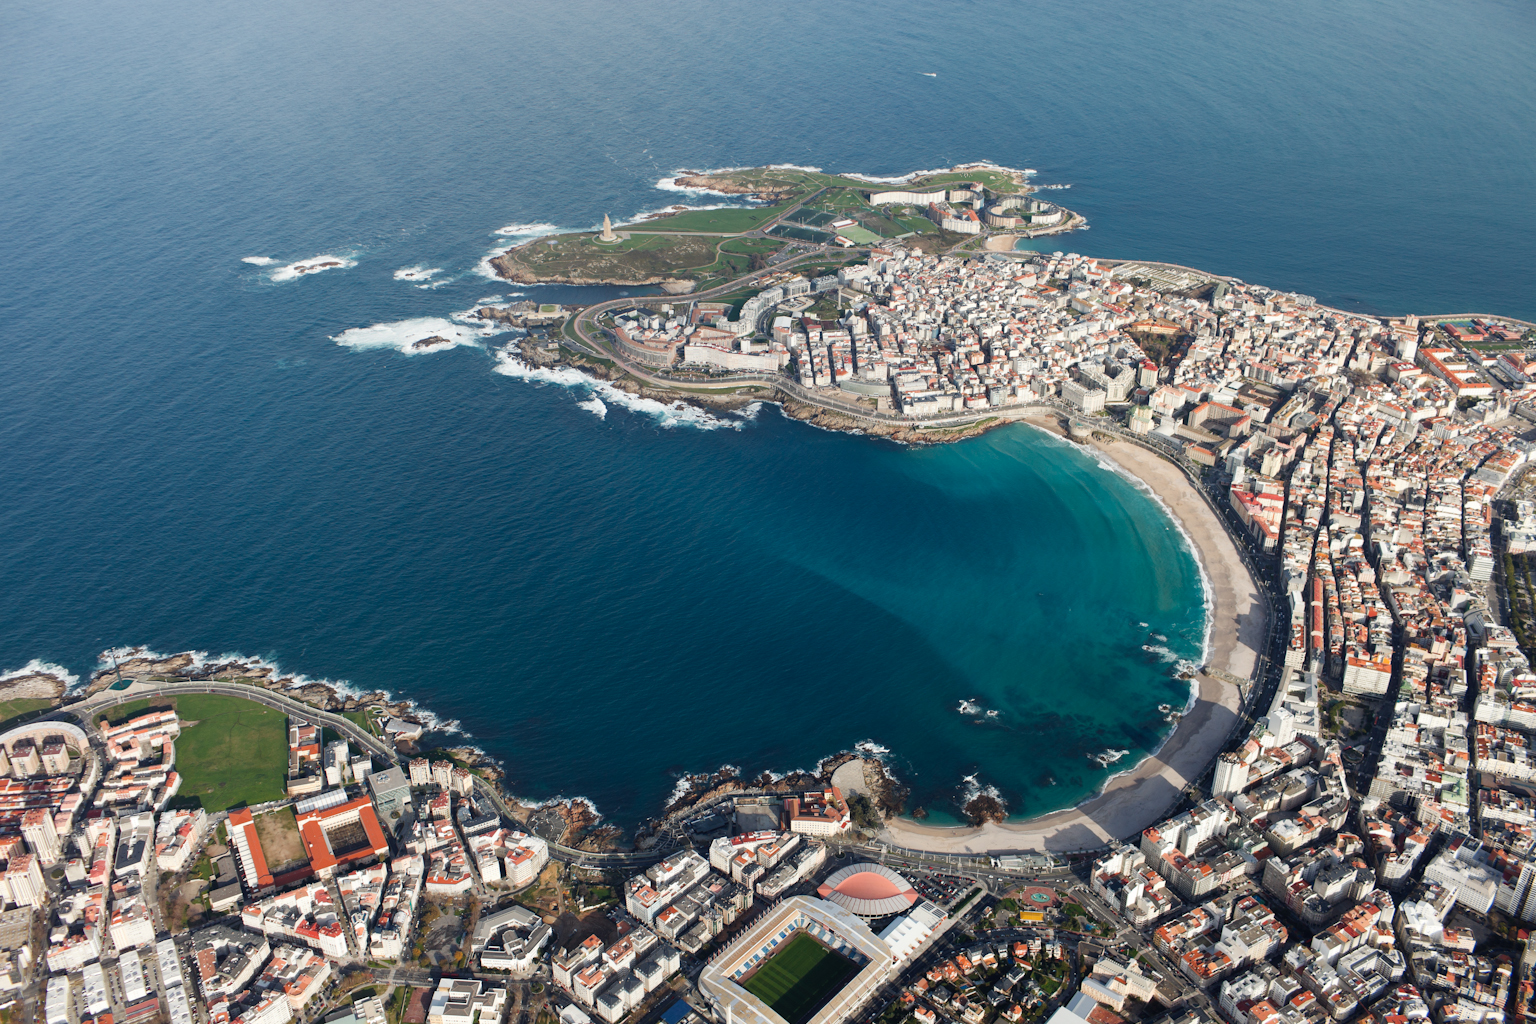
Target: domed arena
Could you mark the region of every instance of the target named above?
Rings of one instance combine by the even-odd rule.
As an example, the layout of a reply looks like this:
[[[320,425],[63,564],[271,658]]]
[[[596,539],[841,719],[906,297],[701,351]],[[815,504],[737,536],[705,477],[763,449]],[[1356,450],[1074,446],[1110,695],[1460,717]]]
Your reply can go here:
[[[902,875],[882,865],[870,862],[862,862],[841,869],[829,877],[818,889],[818,895],[861,917],[876,918],[905,912],[919,899],[919,895]]]

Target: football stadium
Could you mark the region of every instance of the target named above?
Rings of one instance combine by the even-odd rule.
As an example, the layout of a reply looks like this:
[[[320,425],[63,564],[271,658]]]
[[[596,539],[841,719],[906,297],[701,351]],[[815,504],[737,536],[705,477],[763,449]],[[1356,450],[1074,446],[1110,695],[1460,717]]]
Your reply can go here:
[[[700,987],[713,1004],[719,1019],[728,1019],[740,1024],[826,1024],[845,1019],[883,982],[893,967],[891,951],[857,916],[832,903],[805,895],[786,899],[738,937],[706,967],[700,978]]]

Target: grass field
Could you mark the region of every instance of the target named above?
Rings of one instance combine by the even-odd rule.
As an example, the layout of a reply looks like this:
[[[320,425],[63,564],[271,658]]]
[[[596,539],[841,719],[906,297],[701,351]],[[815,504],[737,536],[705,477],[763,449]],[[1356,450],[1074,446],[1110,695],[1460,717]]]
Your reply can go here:
[[[199,723],[185,730],[176,742],[176,770],[184,777],[178,799],[196,798],[205,810],[212,812],[240,804],[256,804],[284,796],[287,759],[286,716],[281,712],[238,697],[208,694],[189,694],[154,702],[155,707],[174,705],[181,720]],[[148,708],[150,701],[137,701],[114,711],[111,721],[120,721]]]
[[[16,699],[0,702],[0,723],[7,723],[12,719],[27,713],[49,707],[52,702],[44,698],[16,698]]]
[[[784,243],[778,239],[766,238],[738,238],[727,240],[720,245],[721,251],[751,255],[755,253],[769,254],[775,252],[784,247]]]
[[[792,1024],[796,1024],[812,1015],[859,967],[853,961],[827,948],[808,935],[802,933],[794,937],[756,971],[745,983],[747,990],[768,1004],[771,1009]]]
[[[675,275],[690,276],[690,271],[713,264],[717,259],[715,238],[682,234],[634,233],[628,239],[611,246],[597,245],[589,234],[560,235],[524,246],[503,259],[527,270],[540,279],[567,277],[598,280],[631,281]]]

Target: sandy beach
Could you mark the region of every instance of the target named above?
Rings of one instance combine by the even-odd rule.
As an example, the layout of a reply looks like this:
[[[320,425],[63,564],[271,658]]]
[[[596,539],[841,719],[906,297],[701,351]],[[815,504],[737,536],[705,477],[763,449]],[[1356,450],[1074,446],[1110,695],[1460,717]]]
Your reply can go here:
[[[881,838],[897,846],[936,852],[967,853],[1018,851],[1069,852],[1094,848],[1137,833],[1164,816],[1189,781],[1199,776],[1223,747],[1237,720],[1241,694],[1231,682],[1200,672],[1196,702],[1158,752],[1129,771],[1113,778],[1100,794],[1074,807],[1025,821],[966,828],[927,827],[903,818],[890,821]],[[1101,454],[1146,484],[1165,504],[1193,541],[1208,578],[1213,617],[1210,656],[1205,668],[1243,679],[1251,677],[1267,629],[1265,606],[1230,537],[1177,466],[1133,444],[1124,441],[1094,444]],[[1053,421],[1031,417],[1028,422],[1059,433]]]

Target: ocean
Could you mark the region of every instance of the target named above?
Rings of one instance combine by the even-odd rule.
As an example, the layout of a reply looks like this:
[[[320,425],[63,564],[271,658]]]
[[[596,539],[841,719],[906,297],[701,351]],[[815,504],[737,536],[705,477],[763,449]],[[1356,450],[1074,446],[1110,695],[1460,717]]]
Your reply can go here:
[[[1531,8],[1521,3],[1220,3],[1088,7],[1063,2],[920,4],[535,3],[485,0],[422,4],[9,4],[0,75],[8,101],[0,119],[0,432],[0,673],[40,659],[84,677],[112,644],[259,654],[290,670],[417,699],[505,763],[511,790],[530,799],[583,795],[621,826],[657,812],[681,775],[721,767],[787,772],[864,741],[884,755],[934,821],[952,820],[965,795],[992,786],[1015,816],[1068,806],[1157,746],[1168,728],[1157,706],[1187,699],[1176,661],[1198,658],[1204,625],[1197,567],[1155,502],[1078,450],[1022,425],[944,448],[910,448],[787,422],[772,406],[721,416],[645,405],[565,379],[499,373],[490,338],[450,317],[494,295],[591,302],[616,290],[510,286],[485,277],[483,258],[513,240],[705,198],[655,188],[677,169],[785,163],[887,176],[979,159],[1031,169],[1092,226],[1058,241],[1061,250],[1191,264],[1367,312],[1489,312],[1536,318],[1525,272],[1536,263],[1536,84],[1516,71],[1536,56]],[[400,322],[425,318],[463,344],[441,353],[402,355]],[[337,265],[302,275],[289,268],[319,256]]]

